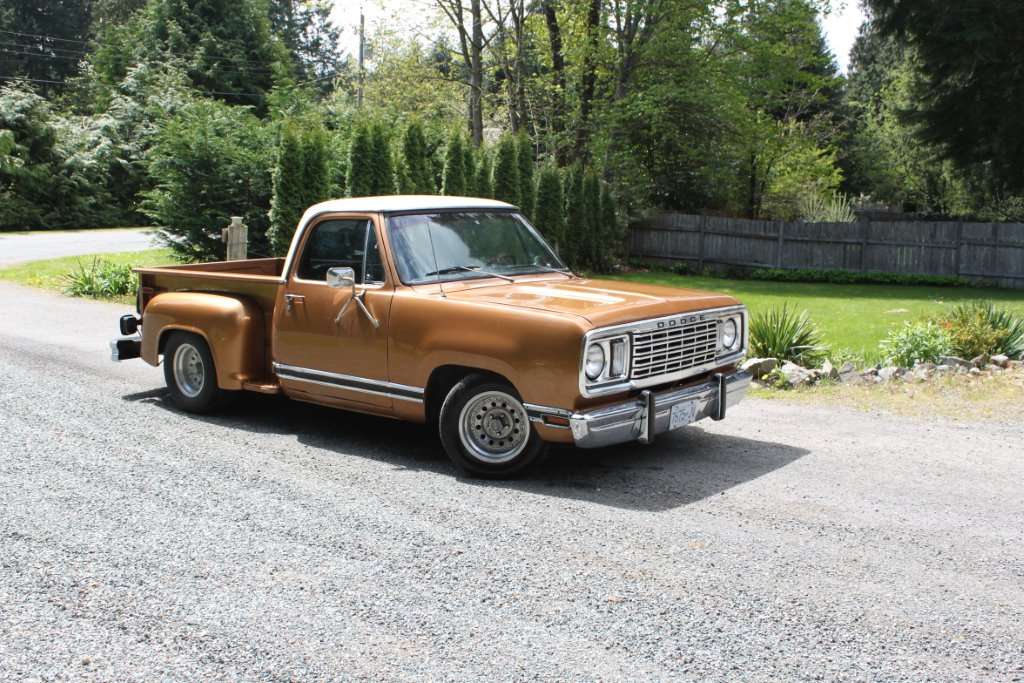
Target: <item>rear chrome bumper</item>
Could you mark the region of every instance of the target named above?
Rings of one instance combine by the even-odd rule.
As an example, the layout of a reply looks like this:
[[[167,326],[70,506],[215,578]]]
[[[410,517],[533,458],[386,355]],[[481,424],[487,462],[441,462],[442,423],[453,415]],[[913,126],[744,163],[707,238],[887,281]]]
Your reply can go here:
[[[718,420],[725,418],[728,408],[740,402],[752,379],[748,371],[715,374],[710,381],[702,384],[659,392],[645,391],[636,398],[598,408],[591,411],[573,413],[568,419],[576,447],[595,448],[632,441],[651,443],[656,435],[669,431],[673,406],[694,402],[696,407],[691,423],[707,417]]]
[[[141,339],[136,336],[131,337],[120,337],[110,341],[111,360],[116,362],[126,360],[139,358],[141,355]]]

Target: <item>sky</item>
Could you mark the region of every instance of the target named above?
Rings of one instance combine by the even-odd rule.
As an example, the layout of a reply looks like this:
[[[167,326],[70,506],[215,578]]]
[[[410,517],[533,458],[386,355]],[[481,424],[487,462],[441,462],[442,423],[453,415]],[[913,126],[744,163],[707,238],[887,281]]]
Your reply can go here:
[[[864,16],[859,0],[833,0],[834,9],[831,14],[823,19],[822,24],[830,47],[835,55],[841,71],[846,74],[850,51]],[[385,21],[393,28],[414,30],[425,16],[431,12],[429,0],[366,0],[362,5],[368,28],[377,22]],[[358,44],[357,33],[359,21],[360,0],[334,0],[333,20],[342,30],[342,43],[346,52],[355,55]]]

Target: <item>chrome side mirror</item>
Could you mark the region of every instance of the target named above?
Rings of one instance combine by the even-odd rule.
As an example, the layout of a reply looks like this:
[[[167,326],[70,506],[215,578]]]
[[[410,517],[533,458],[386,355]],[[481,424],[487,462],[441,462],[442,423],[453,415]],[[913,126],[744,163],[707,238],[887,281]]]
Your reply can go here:
[[[334,288],[354,288],[355,282],[355,272],[353,268],[349,267],[330,267],[326,274],[326,281],[329,287]]]

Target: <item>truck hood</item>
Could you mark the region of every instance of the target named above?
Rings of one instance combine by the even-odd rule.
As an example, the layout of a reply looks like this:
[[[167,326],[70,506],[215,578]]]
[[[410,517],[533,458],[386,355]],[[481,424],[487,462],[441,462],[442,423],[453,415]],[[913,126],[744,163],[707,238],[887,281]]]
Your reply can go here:
[[[583,317],[595,327],[601,327],[651,318],[735,305],[740,302],[730,296],[700,290],[676,288],[620,281],[588,279],[524,281],[467,287],[456,291],[447,290],[447,297],[461,300],[514,306]]]

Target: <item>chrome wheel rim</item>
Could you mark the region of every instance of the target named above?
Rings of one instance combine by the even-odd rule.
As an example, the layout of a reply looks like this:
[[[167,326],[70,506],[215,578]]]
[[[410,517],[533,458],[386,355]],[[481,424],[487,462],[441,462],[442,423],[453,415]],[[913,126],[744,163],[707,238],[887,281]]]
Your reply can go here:
[[[202,357],[197,348],[188,343],[183,343],[176,349],[173,360],[173,373],[176,384],[181,393],[190,398],[194,398],[200,394],[205,382],[205,369]]]
[[[494,464],[503,463],[513,459],[523,451],[527,444],[530,432],[526,412],[520,401],[506,393],[498,391],[486,391],[474,397],[465,404],[460,415],[460,438],[465,449],[472,455],[482,461]]]

